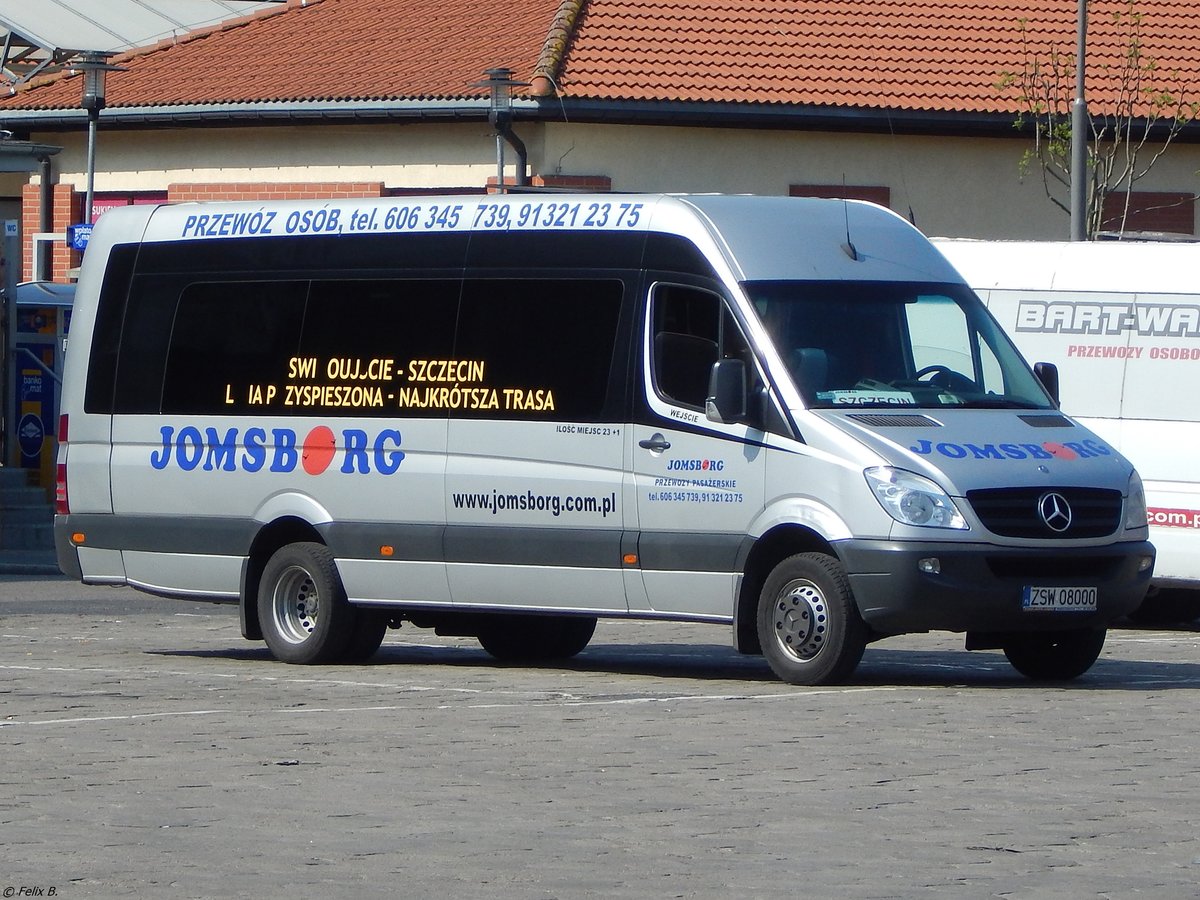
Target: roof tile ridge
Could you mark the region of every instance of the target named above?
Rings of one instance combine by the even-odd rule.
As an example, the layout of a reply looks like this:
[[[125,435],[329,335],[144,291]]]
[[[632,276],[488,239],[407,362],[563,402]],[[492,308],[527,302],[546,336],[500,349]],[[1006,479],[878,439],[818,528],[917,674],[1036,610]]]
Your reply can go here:
[[[559,7],[554,16],[535,67],[532,80],[532,95],[538,97],[552,97],[558,92],[557,79],[565,62],[568,49],[575,35],[578,24],[587,5],[587,0],[561,0]]]

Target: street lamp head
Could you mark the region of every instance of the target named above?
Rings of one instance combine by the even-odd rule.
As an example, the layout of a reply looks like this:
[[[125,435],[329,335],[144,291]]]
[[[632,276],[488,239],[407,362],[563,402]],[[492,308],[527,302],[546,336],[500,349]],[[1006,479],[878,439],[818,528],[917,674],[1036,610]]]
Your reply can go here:
[[[512,88],[517,87],[528,87],[529,83],[513,80],[513,70],[503,67],[485,70],[486,80],[474,83],[472,87],[488,87],[490,92],[490,99],[489,120],[494,125],[506,120],[511,113]]]
[[[107,61],[111,53],[100,51],[84,51],[73,65],[74,69],[83,73],[83,85],[81,106],[90,112],[97,112],[106,106],[106,76],[109,71],[125,71],[121,67],[111,64]]]

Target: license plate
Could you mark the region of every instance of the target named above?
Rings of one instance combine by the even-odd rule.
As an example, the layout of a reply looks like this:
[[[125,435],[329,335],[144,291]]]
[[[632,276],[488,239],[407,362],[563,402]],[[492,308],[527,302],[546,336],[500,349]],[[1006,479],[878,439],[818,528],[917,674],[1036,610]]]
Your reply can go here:
[[[1024,586],[1023,591],[1023,609],[1034,612],[1048,611],[1077,612],[1092,612],[1097,610],[1097,587],[1054,587]]]

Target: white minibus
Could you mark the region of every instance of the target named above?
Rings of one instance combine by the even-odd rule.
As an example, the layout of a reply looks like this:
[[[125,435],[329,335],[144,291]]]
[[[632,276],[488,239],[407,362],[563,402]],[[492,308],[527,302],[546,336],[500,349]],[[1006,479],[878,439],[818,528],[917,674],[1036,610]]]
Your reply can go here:
[[[1113,445],[1062,414],[1040,380],[966,284],[921,234],[890,211],[862,202],[765,197],[517,194],[498,196],[129,207],[106,213],[92,236],[80,277],[64,381],[55,530],[61,568],[86,582],[239,604],[243,634],[290,663],[344,663],[369,658],[401,623],[475,637],[495,658],[567,658],[586,647],[600,617],[683,620],[727,625],[739,651],[762,654],[783,681],[813,685],[848,679],[871,640],[934,629],[965,633],[967,649],[1001,649],[1019,672],[1036,679],[1073,679],[1097,660],[1109,623],[1139,606],[1154,567],[1139,476]]]
[[[1026,356],[1055,363],[1062,377],[1062,408],[1132,460],[1145,482],[1151,539],[1158,553],[1151,591],[1133,618],[1147,623],[1193,619],[1200,615],[1200,482],[1196,454],[1200,436],[1200,243],[1167,241],[1026,242],[939,239],[933,241],[980,296]]]

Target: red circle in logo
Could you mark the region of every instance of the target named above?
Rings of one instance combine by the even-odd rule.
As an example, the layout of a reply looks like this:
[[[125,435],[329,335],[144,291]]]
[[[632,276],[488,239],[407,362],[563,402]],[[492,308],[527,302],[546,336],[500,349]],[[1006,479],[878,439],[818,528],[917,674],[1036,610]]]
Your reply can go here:
[[[327,426],[317,426],[311,430],[305,439],[302,448],[302,462],[304,470],[311,475],[318,475],[324,472],[332,461],[335,451],[336,442],[333,432]]]
[[[1054,457],[1065,460],[1070,460],[1077,459],[1078,455],[1075,451],[1060,443],[1051,442],[1043,443],[1043,449],[1052,454]]]

